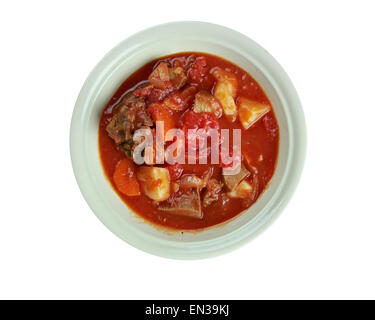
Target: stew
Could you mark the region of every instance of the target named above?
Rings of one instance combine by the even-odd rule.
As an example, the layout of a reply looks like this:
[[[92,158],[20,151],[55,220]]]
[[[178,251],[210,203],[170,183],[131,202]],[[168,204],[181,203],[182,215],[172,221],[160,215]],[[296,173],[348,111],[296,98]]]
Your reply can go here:
[[[279,128],[271,103],[258,83],[246,72],[232,63],[214,55],[195,52],[184,52],[157,59],[143,66],[124,81],[104,108],[99,124],[99,150],[104,171],[113,188],[131,210],[151,223],[174,229],[189,230],[205,228],[221,223],[234,217],[250,207],[258,198],[267,186],[274,173],[277,160],[279,141]]]

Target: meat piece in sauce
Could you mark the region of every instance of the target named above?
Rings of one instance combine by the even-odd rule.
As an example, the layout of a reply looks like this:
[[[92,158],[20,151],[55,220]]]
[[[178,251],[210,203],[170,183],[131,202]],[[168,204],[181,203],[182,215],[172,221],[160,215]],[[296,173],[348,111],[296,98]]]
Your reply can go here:
[[[198,92],[195,96],[193,111],[197,113],[207,112],[210,113],[214,114],[217,118],[220,118],[222,114],[222,108],[218,100],[209,93],[209,92],[203,90]]]
[[[193,100],[196,92],[196,88],[194,86],[190,86],[183,89],[182,92],[179,92],[172,95],[168,98],[163,101],[163,104],[170,109],[174,110],[175,111],[182,111],[189,107]]]
[[[219,200],[219,195],[223,187],[223,184],[218,181],[219,180],[213,178],[213,179],[208,180],[206,188],[206,191],[204,192],[202,204],[204,208]]]
[[[147,83],[141,85],[134,91],[134,95],[138,97],[144,97],[147,101],[149,103],[155,103],[159,102],[163,100],[171,93],[175,90],[172,86],[165,89],[162,89],[156,88],[152,85]]]
[[[247,177],[249,176],[250,172],[246,169],[244,165],[242,165],[239,173],[234,175],[224,175],[223,173],[223,177],[225,185],[229,191],[231,191],[235,189],[239,184],[239,183]]]
[[[127,156],[130,157],[134,146],[133,139],[133,134],[136,129],[147,127],[151,127],[153,123],[152,119],[146,111],[146,103],[143,97],[137,97],[130,93],[124,97],[121,101],[115,108],[115,112],[111,120],[106,127],[109,136],[113,139],[120,149],[124,151]]]
[[[203,219],[203,214],[201,206],[201,202],[199,190],[196,188],[191,188],[189,189],[180,190],[173,194],[165,201],[160,204],[158,208],[160,210],[166,212],[170,214],[190,217],[198,219]]]
[[[155,88],[162,89],[166,89],[172,87],[175,89],[179,89],[187,82],[187,77],[183,68],[181,67],[169,67],[169,64],[165,62],[160,62],[156,68],[152,72],[149,77],[150,82]]]

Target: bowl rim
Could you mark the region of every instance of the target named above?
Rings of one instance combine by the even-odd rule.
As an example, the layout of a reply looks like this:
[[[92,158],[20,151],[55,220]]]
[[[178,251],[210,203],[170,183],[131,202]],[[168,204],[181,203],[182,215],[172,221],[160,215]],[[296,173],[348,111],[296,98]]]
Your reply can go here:
[[[259,45],[248,37],[236,31],[220,25],[205,22],[191,21],[178,21],[161,24],[145,29],[125,39],[106,54],[93,69],[85,81],[77,99],[73,112],[70,129],[70,152],[73,170],[77,182],[81,192],[86,201],[93,212],[106,227],[123,240],[135,247],[141,250],[155,255],[169,258],[184,259],[195,259],[206,258],[220,255],[233,250],[245,244],[265,230],[278,217],[293,195],[301,176],[305,160],[307,143],[305,118],[298,95],[290,79],[284,70],[276,60],[264,49]],[[150,33],[161,32],[167,28],[189,27],[195,30],[207,30],[229,34],[261,54],[258,58],[263,63],[267,65],[268,70],[272,70],[272,76],[275,83],[282,84],[282,90],[284,95],[288,96],[288,110],[292,116],[291,121],[293,128],[292,132],[296,133],[293,142],[293,169],[289,174],[289,181],[277,204],[273,209],[273,212],[266,221],[253,232],[227,244],[216,248],[208,247],[200,251],[178,254],[169,252],[166,243],[163,243],[166,247],[151,246],[143,242],[135,241],[122,235],[115,231],[106,218],[104,214],[100,213],[96,203],[97,199],[93,199],[88,190],[87,181],[83,177],[81,171],[84,167],[83,159],[83,155],[78,151],[76,138],[80,131],[78,118],[82,117],[81,110],[83,106],[82,101],[88,98],[92,87],[99,72],[105,68],[109,62],[117,58],[119,50],[127,46],[132,40],[142,38],[142,36]]]

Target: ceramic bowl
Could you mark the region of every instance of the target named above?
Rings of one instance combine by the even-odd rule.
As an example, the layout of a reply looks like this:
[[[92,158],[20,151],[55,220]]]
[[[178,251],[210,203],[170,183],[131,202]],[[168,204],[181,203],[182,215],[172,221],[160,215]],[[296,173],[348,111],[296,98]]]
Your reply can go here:
[[[108,53],[97,65],[88,77],[81,90],[74,109],[71,125],[70,140],[71,157],[75,176],[84,197],[94,213],[114,234],[135,247],[149,253],[160,256],[179,259],[193,259],[204,258],[222,254],[243,245],[266,228],[279,214],[292,196],[300,177],[304,162],[306,146],[306,130],[304,116],[297,93],[285,71],[268,52],[246,36],[233,30],[217,25],[199,22],[176,22],[156,26],[140,32],[123,41]],[[228,222],[197,232],[176,232],[157,227],[145,221],[130,210],[112,188],[105,176],[101,166],[98,149],[98,126],[102,110],[115,91],[128,76],[148,62],[156,58],[174,53],[188,51],[205,52],[225,58],[242,68],[252,75],[265,91],[272,104],[279,123],[280,135],[280,144],[278,161],[275,173],[268,187],[250,208]]]

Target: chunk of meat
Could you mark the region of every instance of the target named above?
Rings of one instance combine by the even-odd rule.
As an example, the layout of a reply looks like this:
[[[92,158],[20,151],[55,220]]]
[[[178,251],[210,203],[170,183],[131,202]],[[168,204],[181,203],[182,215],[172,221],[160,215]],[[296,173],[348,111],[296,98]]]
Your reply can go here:
[[[146,104],[143,98],[134,96],[132,93],[125,96],[115,108],[115,112],[111,120],[108,124],[106,128],[108,135],[113,139],[120,149],[124,151],[128,157],[131,157],[131,151],[133,148],[133,140],[132,138],[135,130],[141,128],[153,126],[153,122],[150,116],[146,111]]]
[[[170,109],[177,111],[182,111],[188,108],[192,102],[194,98],[194,96],[196,92],[196,88],[194,86],[190,86],[188,87],[183,89],[183,90],[184,91],[175,93],[171,96],[163,101],[163,104]]]
[[[138,86],[137,87],[134,91],[133,94],[138,97],[146,97],[150,95],[152,90],[153,90],[153,86],[150,84],[145,83]]]
[[[202,207],[206,207],[219,200],[219,195],[224,185],[217,180],[213,178],[213,179],[208,180],[207,187],[206,185],[206,190],[203,196]]]
[[[201,203],[199,190],[195,188],[189,189],[180,190],[172,195],[165,201],[159,205],[158,209],[168,213],[174,215],[184,216],[199,219],[203,219],[203,213],[201,207]]]
[[[240,198],[244,199],[246,198],[250,198],[253,190],[253,188],[252,186],[248,181],[244,180],[240,182],[236,188],[231,191],[227,193],[228,197],[233,198]]]
[[[154,70],[153,70],[148,79],[153,86],[160,89],[165,89],[166,87],[171,86],[170,78],[169,73],[169,68],[168,63],[164,62],[160,62]]]
[[[172,87],[176,89],[180,89],[187,81],[187,77],[183,68],[181,67],[176,67],[170,68],[167,62],[160,62],[156,68],[152,72],[149,77],[150,84],[156,88],[161,89],[165,89],[169,87]]]
[[[244,129],[246,130],[256,123],[256,122],[272,109],[269,105],[262,104],[256,101],[252,100],[242,97],[241,96],[238,100],[239,110],[239,119]]]
[[[235,189],[239,184],[239,183],[247,177],[249,176],[250,172],[246,169],[244,165],[241,165],[241,169],[239,173],[234,175],[224,175],[223,173],[223,177],[225,185],[229,191],[231,191]]]
[[[238,82],[236,76],[232,73],[224,70],[218,67],[211,69],[211,74],[215,77],[216,83],[214,91],[214,95],[216,99],[220,102],[223,109],[225,115],[229,121],[233,122],[236,120],[238,111],[237,112],[237,107],[235,101],[237,90]]]
[[[153,200],[158,201],[163,201],[167,199],[170,195],[170,178],[168,169],[159,167],[146,166],[142,166],[137,169],[137,178],[140,183],[142,190],[147,196]]]
[[[169,70],[170,80],[175,88],[178,89],[182,88],[185,84],[187,80],[187,77],[183,68],[181,67],[174,67]]]
[[[195,96],[193,111],[197,113],[207,112],[210,113],[214,114],[217,118],[220,118],[222,114],[222,108],[220,104],[216,98],[212,96],[209,92],[205,91],[199,91]]]
[[[140,86],[134,91],[134,95],[138,97],[142,97],[146,99],[149,104],[161,102],[163,100],[170,94],[176,90],[172,87],[168,87],[164,89],[155,88],[153,85],[149,84],[145,84]]]

